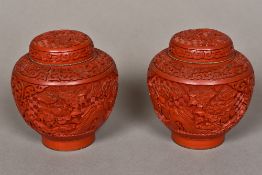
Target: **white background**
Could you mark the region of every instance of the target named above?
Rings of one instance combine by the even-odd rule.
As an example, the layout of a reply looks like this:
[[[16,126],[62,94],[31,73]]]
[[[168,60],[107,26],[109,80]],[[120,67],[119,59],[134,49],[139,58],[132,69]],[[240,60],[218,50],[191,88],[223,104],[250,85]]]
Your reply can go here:
[[[44,175],[81,174],[90,175],[94,174],[119,175],[142,175],[199,174],[204,175],[221,174],[256,175],[262,173],[262,89],[262,60],[261,56],[262,30],[262,0],[241,0],[182,0],[178,1],[150,0],[62,0],[58,1],[38,0],[0,0],[0,140],[0,175]],[[94,144],[83,150],[72,152],[58,152],[45,148],[41,143],[39,135],[26,125],[17,110],[11,94],[10,83],[11,72],[14,64],[21,56],[27,52],[29,43],[33,37],[41,33],[55,29],[76,29],[88,34],[93,40],[96,47],[105,51],[113,57],[118,67],[120,78],[119,92],[116,104],[109,119],[97,133],[97,139]],[[147,94],[146,79],[146,74],[149,62],[154,55],[167,46],[172,35],[179,31],[191,28],[202,28],[204,27],[213,28],[227,33],[234,42],[235,48],[245,54],[250,60],[254,67],[256,76],[256,85],[254,95],[247,113],[237,127],[230,131],[223,145],[215,149],[200,151],[186,149],[178,146],[170,138],[170,133],[156,117]]]

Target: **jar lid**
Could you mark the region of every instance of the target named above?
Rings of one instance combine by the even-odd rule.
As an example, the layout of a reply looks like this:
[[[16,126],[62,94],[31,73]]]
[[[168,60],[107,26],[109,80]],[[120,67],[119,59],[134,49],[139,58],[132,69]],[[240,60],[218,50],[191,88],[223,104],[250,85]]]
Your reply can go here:
[[[29,49],[29,56],[31,60],[40,64],[55,65],[67,65],[80,63],[87,60],[91,58],[94,51],[94,46],[91,38],[87,35],[81,32],[73,30],[54,30],[41,34],[37,36],[31,41]]]
[[[165,79],[185,84],[196,85],[213,85],[224,84],[234,82],[245,78],[254,73],[251,64],[245,56],[236,50],[234,50],[232,40],[225,34],[216,30],[210,29],[192,29],[190,30],[186,30],[178,33],[173,36],[168,47],[157,54],[153,59],[150,65],[151,75],[154,75],[154,72]]]
[[[219,31],[212,29],[189,29],[191,30],[186,30],[175,34],[171,39],[169,45],[169,55],[172,57],[181,61],[192,63],[203,63],[203,64],[223,62],[233,57],[234,50],[233,43],[230,37],[223,33]]]

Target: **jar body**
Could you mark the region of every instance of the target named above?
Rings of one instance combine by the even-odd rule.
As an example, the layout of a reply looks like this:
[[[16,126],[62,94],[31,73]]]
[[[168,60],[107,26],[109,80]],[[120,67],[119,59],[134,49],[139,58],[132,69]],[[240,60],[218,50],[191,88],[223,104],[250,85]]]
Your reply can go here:
[[[224,136],[226,132],[238,123],[246,111],[251,98],[254,84],[254,76],[252,66],[242,54],[236,52],[236,57],[224,63],[214,64],[194,64],[173,59],[168,53],[167,48],[154,57],[150,65],[148,71],[148,86],[149,92],[155,111],[162,122],[171,130],[173,140],[180,145],[190,148],[197,149],[205,149],[215,147],[221,144],[224,140]]]
[[[100,50],[96,49],[95,57],[91,60],[75,64],[54,66],[52,65],[42,65],[31,60],[28,54],[24,56],[17,62],[13,71],[11,82],[13,95],[17,106],[26,123],[30,125],[35,130],[42,135],[42,141],[49,148],[57,150],[75,150],[80,149],[89,145],[95,140],[95,131],[103,124],[110,114],[116,98],[118,86],[118,76],[116,67],[112,58],[108,55]]]

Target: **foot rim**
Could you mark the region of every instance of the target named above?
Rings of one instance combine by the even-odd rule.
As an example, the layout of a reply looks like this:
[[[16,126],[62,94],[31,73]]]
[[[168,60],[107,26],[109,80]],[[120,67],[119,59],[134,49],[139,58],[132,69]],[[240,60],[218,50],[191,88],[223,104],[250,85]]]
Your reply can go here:
[[[82,149],[92,144],[95,140],[95,134],[94,134],[83,137],[79,139],[61,140],[63,139],[51,139],[47,137],[43,136],[42,137],[42,142],[44,146],[53,150],[60,151],[72,151]]]
[[[211,149],[216,147],[220,145],[224,142],[225,138],[224,134],[216,137],[208,138],[199,138],[193,138],[182,136],[178,134],[174,133],[172,133],[172,138],[175,143],[183,147],[191,149],[203,150],[207,149]]]

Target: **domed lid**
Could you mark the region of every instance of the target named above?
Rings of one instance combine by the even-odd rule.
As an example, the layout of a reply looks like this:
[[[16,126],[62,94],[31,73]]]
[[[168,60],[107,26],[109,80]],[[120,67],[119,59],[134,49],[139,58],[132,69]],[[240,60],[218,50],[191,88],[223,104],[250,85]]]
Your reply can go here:
[[[22,79],[27,82],[44,85],[75,85],[95,81],[102,78],[112,72],[117,72],[113,59],[108,54],[101,50],[94,47],[92,40],[85,34],[81,32],[73,30],[56,30],[44,33],[34,38],[30,44],[29,53],[27,53],[18,60],[13,70],[13,75],[19,76]]]
[[[55,31],[50,31],[37,36],[31,41],[29,49],[29,55],[31,60],[41,64],[56,65],[61,65],[76,64],[87,60],[91,58],[94,51],[94,46],[92,41],[89,36],[81,32],[73,30],[53,30]]]
[[[234,49],[232,41],[226,34],[212,29],[190,29],[177,33],[172,37],[168,47],[157,54],[151,62],[150,70],[169,80],[192,85],[210,85],[223,84],[240,80],[254,73],[251,65],[245,56],[236,50]]]
[[[234,52],[234,49],[232,41],[227,35],[219,31],[212,29],[192,29],[183,31],[177,33],[171,38],[169,46],[169,55],[181,61],[192,63],[198,63],[203,64],[224,62],[232,57]]]

